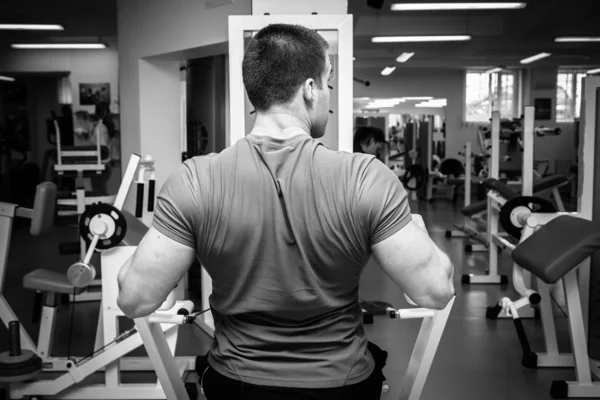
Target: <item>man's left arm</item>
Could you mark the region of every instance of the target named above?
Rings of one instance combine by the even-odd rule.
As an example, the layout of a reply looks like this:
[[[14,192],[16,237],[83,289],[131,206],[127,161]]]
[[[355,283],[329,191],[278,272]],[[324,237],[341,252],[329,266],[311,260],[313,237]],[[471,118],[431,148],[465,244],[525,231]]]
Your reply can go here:
[[[126,316],[133,319],[146,316],[157,310],[188,271],[196,256],[196,219],[201,215],[200,205],[196,196],[199,191],[199,181],[193,164],[184,163],[167,180],[158,194],[152,226],[141,241],[132,257],[123,265],[118,275],[119,295],[117,303]]]

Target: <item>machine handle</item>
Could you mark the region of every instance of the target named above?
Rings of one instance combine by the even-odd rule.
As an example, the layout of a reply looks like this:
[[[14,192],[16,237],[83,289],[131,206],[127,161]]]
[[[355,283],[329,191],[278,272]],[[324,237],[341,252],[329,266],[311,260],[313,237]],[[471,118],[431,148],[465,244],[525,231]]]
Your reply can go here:
[[[518,337],[524,354],[532,353],[531,352],[531,347],[528,340],[523,324],[520,318],[517,318],[513,319],[515,327],[516,328]]]

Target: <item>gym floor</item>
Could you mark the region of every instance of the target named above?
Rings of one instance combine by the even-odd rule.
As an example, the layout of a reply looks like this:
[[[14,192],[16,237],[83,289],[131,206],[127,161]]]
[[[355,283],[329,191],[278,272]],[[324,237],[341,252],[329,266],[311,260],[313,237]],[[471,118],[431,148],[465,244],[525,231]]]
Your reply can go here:
[[[516,296],[511,286],[481,285],[461,285],[460,276],[464,273],[482,273],[486,267],[487,253],[464,254],[463,239],[446,239],[443,233],[462,217],[451,203],[442,200],[431,203],[420,203],[412,212],[422,214],[432,238],[449,255],[455,266],[457,297],[422,395],[421,400],[507,399],[518,400],[550,400],[549,389],[553,379],[574,379],[573,369],[528,370],[520,366],[521,352],[514,326],[510,320],[486,321],[485,310],[503,296]],[[37,268],[47,268],[58,271],[65,271],[67,266],[76,261],[76,256],[63,256],[58,253],[58,243],[76,238],[75,227],[56,226],[49,236],[41,237],[30,237],[27,225],[16,224],[12,235],[5,289],[5,296],[32,337],[37,338],[38,326],[31,323],[34,293],[22,289],[21,280],[25,274]],[[382,399],[394,399],[398,397],[401,382],[411,354],[419,327],[420,320],[391,320],[384,316],[375,316],[374,324],[365,326],[369,339],[390,353],[384,370],[390,390],[382,395]],[[98,303],[78,303],[74,305],[72,330],[70,330],[71,308],[67,303],[59,309],[53,352],[54,356],[84,356],[92,352],[98,312]],[[407,306],[401,292],[372,261],[367,267],[361,280],[360,297],[366,300],[379,300],[389,302],[397,309]],[[210,339],[196,327],[182,326],[176,355],[194,355],[205,354],[210,344]],[[543,351],[540,321],[530,319],[524,321],[534,350]],[[568,350],[566,318],[557,317],[562,352]],[[510,275],[512,261],[505,255],[500,256],[500,273]],[[124,374],[124,383],[151,379],[150,374]],[[0,330],[0,343],[7,343],[6,330]],[[137,350],[134,355],[143,354],[143,350]]]

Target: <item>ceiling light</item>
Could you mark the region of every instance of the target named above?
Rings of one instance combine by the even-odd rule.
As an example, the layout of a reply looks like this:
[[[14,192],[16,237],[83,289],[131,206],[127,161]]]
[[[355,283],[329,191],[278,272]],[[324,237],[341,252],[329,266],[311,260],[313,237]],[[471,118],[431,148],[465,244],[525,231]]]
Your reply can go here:
[[[0,24],[0,30],[64,30],[64,27],[62,25],[50,24]]]
[[[101,43],[48,43],[44,44],[12,44],[11,47],[15,49],[102,49],[106,48],[106,45]]]
[[[423,96],[419,97],[403,97],[404,100],[412,101],[429,100],[433,99],[433,97],[429,96]]]
[[[592,69],[587,71],[586,73],[589,74],[593,74],[600,73],[600,68],[595,68],[597,69]]]
[[[471,36],[467,35],[431,35],[427,36],[381,36],[372,38],[372,43],[387,43],[410,42],[435,42],[458,41],[466,41],[471,40]]]
[[[403,63],[409,60],[415,53],[413,52],[403,52],[401,55],[396,58],[396,61],[400,63]]]
[[[422,3],[418,4],[408,3],[400,3],[392,4],[391,9],[393,11],[426,11],[449,10],[488,10],[511,9],[523,9],[527,4],[523,2],[496,2],[476,3],[452,2],[450,3]]]
[[[551,55],[552,54],[543,52],[538,54],[521,60],[520,63],[523,64],[528,64],[547,57]]]
[[[1,76],[0,74],[0,81],[6,81],[11,82],[15,81],[15,78],[10,77],[6,76]]]
[[[490,74],[499,72],[503,71],[504,68],[502,67],[495,67],[490,69],[486,71],[485,72],[485,73]]]
[[[600,37],[556,37],[554,42],[600,42]]]
[[[368,100],[371,98],[369,97],[362,97],[358,98],[353,99],[357,101],[363,101]]]
[[[390,75],[396,68],[395,66],[393,67],[388,67],[384,68],[381,72],[381,75],[386,76]]]
[[[437,104],[423,103],[419,103],[415,105],[415,107],[419,107],[434,108],[442,108],[446,106],[445,104]]]

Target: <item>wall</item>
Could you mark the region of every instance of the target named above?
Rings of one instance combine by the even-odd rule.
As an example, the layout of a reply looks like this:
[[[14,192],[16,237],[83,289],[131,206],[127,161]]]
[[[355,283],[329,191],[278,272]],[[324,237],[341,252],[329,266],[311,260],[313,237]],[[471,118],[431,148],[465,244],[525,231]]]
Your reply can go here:
[[[79,83],[110,83],[111,97],[118,100],[119,89],[118,80],[118,53],[115,40],[107,40],[109,48],[100,50],[11,50],[3,53],[0,59],[0,72],[9,75],[13,73],[69,72],[73,94],[73,111],[86,110],[93,113],[93,106],[80,106],[79,101]]]
[[[432,96],[436,98],[447,98],[447,106],[444,110],[446,121],[447,142],[446,155],[450,157],[458,157],[458,153],[467,140],[476,141],[477,124],[463,124],[464,102],[464,86],[465,78],[463,70],[437,69],[428,70],[396,69],[393,74],[386,77],[382,76],[378,73],[371,74],[362,72],[357,74],[362,79],[368,80],[372,83],[368,88],[361,83],[354,82],[354,98],[369,97],[395,98],[400,97]],[[438,111],[438,109],[427,109],[423,108],[420,113],[430,114],[433,110]]]
[[[195,58],[216,54],[224,47],[216,48],[228,41],[228,15],[251,15],[251,0],[240,0],[213,7],[204,0],[117,0],[119,56],[119,75],[121,95],[122,158],[126,163],[132,153],[151,154],[155,159],[157,188],[161,187],[168,175],[176,169],[181,161],[180,129],[181,125],[180,96],[180,61],[187,58]],[[208,55],[200,51],[189,57],[189,49],[207,49]],[[131,203],[127,202],[126,208],[131,209]]]

